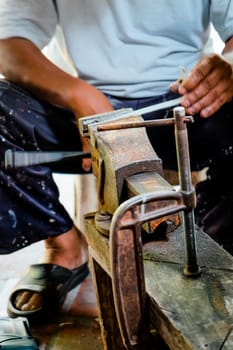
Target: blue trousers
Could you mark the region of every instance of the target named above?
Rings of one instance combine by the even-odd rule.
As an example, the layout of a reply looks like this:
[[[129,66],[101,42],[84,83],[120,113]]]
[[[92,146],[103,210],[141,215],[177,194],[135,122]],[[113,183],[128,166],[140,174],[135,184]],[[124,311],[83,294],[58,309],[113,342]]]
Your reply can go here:
[[[57,164],[41,165],[5,170],[4,158],[5,150],[10,149],[32,151],[40,150],[47,151],[75,151],[83,149],[73,113],[68,110],[46,103],[34,97],[31,93],[8,81],[2,80],[0,84],[0,155],[1,159],[0,172],[0,254],[6,254],[17,250],[38,241],[61,234],[69,230],[73,224],[72,220],[63,206],[59,201],[59,192],[51,174],[55,171],[61,171],[75,173],[83,173],[80,161],[71,162],[67,161]],[[215,163],[220,165],[219,172],[220,176],[222,167],[228,171],[226,177],[223,192],[232,187],[232,145],[233,115],[232,103],[226,105],[213,117],[206,119],[195,117],[195,123],[189,126],[189,137],[191,161],[192,168],[197,170]],[[161,158],[165,167],[176,169],[176,158],[173,127],[148,128],[148,135],[156,152]],[[177,97],[170,93],[158,97],[133,100],[125,98],[120,99],[112,96],[107,96],[115,109],[125,107],[139,108]],[[171,117],[172,110],[167,110],[145,115],[145,119],[154,119]]]

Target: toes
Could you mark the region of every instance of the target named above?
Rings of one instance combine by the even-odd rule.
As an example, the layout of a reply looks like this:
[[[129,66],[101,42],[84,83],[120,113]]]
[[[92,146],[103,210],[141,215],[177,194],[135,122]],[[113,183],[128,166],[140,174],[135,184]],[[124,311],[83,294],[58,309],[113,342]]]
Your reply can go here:
[[[16,308],[22,311],[30,311],[35,310],[41,307],[41,303],[42,301],[40,293],[27,291],[22,291],[24,292],[17,293],[17,295],[15,299],[15,304]]]

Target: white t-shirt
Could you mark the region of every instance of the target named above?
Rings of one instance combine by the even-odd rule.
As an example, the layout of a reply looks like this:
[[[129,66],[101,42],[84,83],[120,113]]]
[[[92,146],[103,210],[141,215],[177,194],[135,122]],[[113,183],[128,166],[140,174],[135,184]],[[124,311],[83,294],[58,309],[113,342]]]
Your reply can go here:
[[[57,0],[60,23],[63,31],[68,52],[80,77],[92,84],[104,92],[117,96],[134,98],[147,97],[159,95],[167,91],[170,83],[178,78],[181,65],[189,71],[200,58],[209,36],[210,21],[212,21],[221,38],[224,42],[233,35],[233,0],[114,0],[66,0]],[[58,21],[57,15],[52,0],[0,0],[0,39],[15,36],[27,38],[41,49],[48,44],[55,32]]]

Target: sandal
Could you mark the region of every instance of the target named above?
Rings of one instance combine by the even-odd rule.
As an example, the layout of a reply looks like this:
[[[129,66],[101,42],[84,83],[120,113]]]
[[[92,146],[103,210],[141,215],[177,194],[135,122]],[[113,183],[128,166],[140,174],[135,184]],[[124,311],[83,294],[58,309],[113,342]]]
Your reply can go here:
[[[26,317],[30,323],[39,321],[53,317],[57,315],[66,297],[67,293],[76,287],[88,276],[89,272],[88,264],[86,263],[77,268],[70,270],[61,266],[53,264],[35,264],[30,266],[28,271],[24,277],[17,283],[9,298],[7,309],[8,315],[13,318],[18,317]],[[16,308],[15,303],[18,292],[28,291],[40,293],[42,297],[42,305],[36,309],[28,311],[23,311]]]

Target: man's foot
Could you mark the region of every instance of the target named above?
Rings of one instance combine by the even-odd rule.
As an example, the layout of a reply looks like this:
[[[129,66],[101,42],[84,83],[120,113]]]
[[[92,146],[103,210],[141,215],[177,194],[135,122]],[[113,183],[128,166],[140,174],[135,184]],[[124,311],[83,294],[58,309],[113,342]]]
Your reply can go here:
[[[71,270],[73,270],[82,265],[88,260],[87,244],[81,233],[77,231],[74,226],[71,230],[56,237],[47,239],[45,243],[45,254],[43,259],[43,263],[48,264],[53,264],[61,266]],[[98,311],[96,303],[96,298],[93,284],[90,273],[82,282],[68,292],[61,308],[61,311],[70,313],[70,314],[90,316],[96,317],[98,315]],[[40,308],[42,304],[42,297],[41,293],[29,291],[16,292],[18,293],[14,301],[14,306],[19,310],[24,312],[36,310]]]

